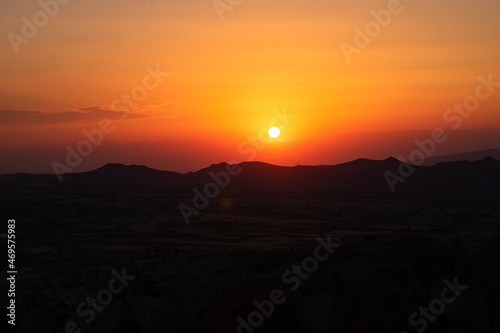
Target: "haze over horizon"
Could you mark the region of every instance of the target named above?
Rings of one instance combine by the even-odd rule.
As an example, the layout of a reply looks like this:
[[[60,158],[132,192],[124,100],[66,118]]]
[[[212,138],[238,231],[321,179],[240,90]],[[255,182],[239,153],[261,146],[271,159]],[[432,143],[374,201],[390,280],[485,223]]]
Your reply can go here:
[[[78,173],[94,171],[102,169],[111,166],[138,167],[144,167],[148,169],[159,171],[174,172],[181,174],[195,173],[211,167],[224,164],[231,165],[239,165],[247,163],[260,163],[271,166],[284,167],[306,166],[310,167],[323,166],[336,166],[362,160],[381,162],[388,161],[392,159],[401,162],[408,162],[405,160],[399,160],[393,156],[389,156],[379,159],[370,159],[362,157],[338,163],[328,164],[302,164],[298,163],[294,165],[282,165],[255,160],[240,161],[240,162],[234,160],[230,161],[219,161],[204,165],[200,168],[186,171],[180,171],[167,169],[155,168],[145,164],[131,163],[124,163],[117,161],[110,161],[88,170],[76,170],[71,173]],[[500,148],[494,149],[471,151],[448,155],[434,156],[426,158],[422,165],[425,166],[431,166],[441,162],[460,161],[478,161],[487,158],[492,158],[500,161]],[[48,172],[27,172],[33,174],[53,174],[52,169]],[[0,175],[5,175],[22,173],[26,172],[6,172],[4,173],[0,173]],[[415,165],[419,165],[417,160]]]

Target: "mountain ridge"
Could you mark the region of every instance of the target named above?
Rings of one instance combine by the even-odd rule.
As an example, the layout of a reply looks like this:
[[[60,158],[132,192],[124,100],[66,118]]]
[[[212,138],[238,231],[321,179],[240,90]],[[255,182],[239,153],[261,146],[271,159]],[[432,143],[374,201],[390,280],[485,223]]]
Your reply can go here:
[[[129,194],[140,193],[179,195],[191,195],[194,188],[203,189],[206,184],[215,182],[214,177],[228,178],[230,184],[223,191],[234,194],[275,195],[279,196],[293,193],[303,195],[334,193],[354,194],[372,193],[391,194],[387,176],[388,172],[400,178],[396,190],[402,193],[411,192],[447,193],[460,192],[500,192],[500,161],[490,157],[477,161],[466,161],[444,162],[431,166],[417,166],[403,163],[392,157],[381,160],[359,159],[345,163],[327,166],[279,166],[256,161],[239,163],[231,165],[225,162],[211,165],[197,171],[184,174],[153,169],[146,166],[110,163],[91,171],[63,175],[64,182],[59,183],[55,175],[18,174],[0,176],[0,191],[26,192],[83,193],[109,192]],[[229,167],[243,172],[230,176],[227,172]],[[400,171],[401,167],[414,170],[411,174],[405,175]]]

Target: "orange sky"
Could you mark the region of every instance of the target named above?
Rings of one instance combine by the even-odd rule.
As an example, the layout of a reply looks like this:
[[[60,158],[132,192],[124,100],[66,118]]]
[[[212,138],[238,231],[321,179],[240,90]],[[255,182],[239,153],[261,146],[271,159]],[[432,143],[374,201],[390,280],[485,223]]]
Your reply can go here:
[[[406,154],[415,148],[414,139],[426,137],[436,127],[450,129],[452,125],[442,119],[446,110],[475,92],[479,77],[492,74],[494,81],[500,81],[500,26],[498,19],[500,4],[497,0],[462,1],[456,0],[401,0],[399,13],[348,63],[340,47],[341,42],[354,45],[355,26],[362,28],[373,19],[370,12],[388,9],[388,1],[370,0],[336,1],[246,0],[226,13],[222,22],[210,1],[146,1],[140,0],[72,1],[60,6],[58,12],[25,43],[13,47],[12,34],[23,37],[23,16],[30,21],[41,8],[35,1],[20,0],[0,3],[1,28],[0,133],[1,172],[51,172],[53,160],[64,163],[67,146],[76,147],[85,137],[81,131],[96,129],[103,118],[112,119],[114,128],[73,170],[88,170],[109,162],[134,163],[183,172],[228,160],[245,161],[251,154],[241,152],[251,137],[268,128],[277,108],[294,115],[282,130],[281,137],[256,150],[255,159],[275,164],[333,164],[360,157],[377,158]],[[450,130],[450,139],[438,147],[436,155],[477,149],[498,148],[500,123],[500,90],[499,86],[457,130]],[[110,109],[113,101],[143,86],[148,67],[170,73],[135,106],[123,121]],[[151,86],[156,82],[150,79],[146,82]]]

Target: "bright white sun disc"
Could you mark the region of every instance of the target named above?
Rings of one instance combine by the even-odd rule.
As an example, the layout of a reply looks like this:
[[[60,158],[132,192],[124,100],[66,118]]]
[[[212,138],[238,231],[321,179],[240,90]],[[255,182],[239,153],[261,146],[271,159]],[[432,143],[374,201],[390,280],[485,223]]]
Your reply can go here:
[[[269,127],[268,134],[271,138],[277,138],[280,134],[280,129],[278,127],[274,126],[270,128]]]

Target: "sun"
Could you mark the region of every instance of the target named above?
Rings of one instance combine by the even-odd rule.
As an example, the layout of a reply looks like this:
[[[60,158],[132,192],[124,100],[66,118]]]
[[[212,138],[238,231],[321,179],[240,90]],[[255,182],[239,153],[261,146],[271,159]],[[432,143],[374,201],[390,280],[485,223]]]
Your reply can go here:
[[[270,129],[269,127],[268,134],[271,138],[275,138],[279,137],[280,133],[280,129],[278,127],[274,126],[273,125]]]

